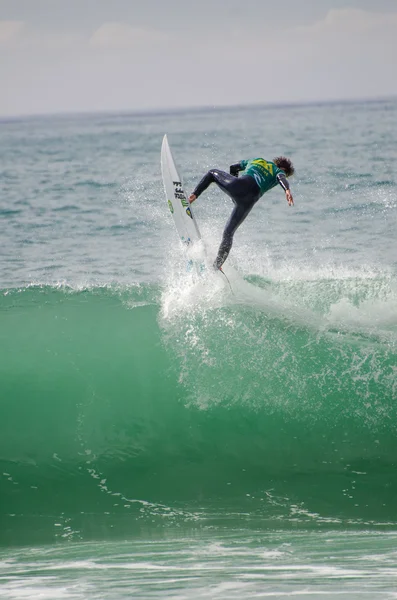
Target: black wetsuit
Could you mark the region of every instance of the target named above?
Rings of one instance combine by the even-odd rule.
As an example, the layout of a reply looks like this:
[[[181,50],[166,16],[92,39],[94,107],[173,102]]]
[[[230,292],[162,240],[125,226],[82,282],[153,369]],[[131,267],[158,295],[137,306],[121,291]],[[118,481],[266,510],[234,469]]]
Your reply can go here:
[[[233,237],[236,230],[243,222],[263,193],[252,175],[244,175],[238,179],[238,171],[242,170],[240,163],[230,166],[230,174],[217,169],[213,169],[209,170],[196,187],[193,193],[198,198],[202,192],[206,190],[211,183],[216,183],[220,189],[230,196],[235,205],[223,232],[223,236],[214,265],[217,269],[221,268],[228,256],[233,243]],[[282,186],[284,190],[289,189],[289,185],[284,173],[277,173],[277,182]]]

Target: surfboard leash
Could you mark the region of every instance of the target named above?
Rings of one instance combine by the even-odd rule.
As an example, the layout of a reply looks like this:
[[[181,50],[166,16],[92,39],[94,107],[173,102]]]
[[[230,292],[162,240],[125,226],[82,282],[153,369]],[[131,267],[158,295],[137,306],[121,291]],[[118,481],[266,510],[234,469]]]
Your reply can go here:
[[[222,269],[222,267],[219,267],[219,271],[224,275],[229,285],[231,291],[234,296],[234,293],[230,282],[229,279]]]

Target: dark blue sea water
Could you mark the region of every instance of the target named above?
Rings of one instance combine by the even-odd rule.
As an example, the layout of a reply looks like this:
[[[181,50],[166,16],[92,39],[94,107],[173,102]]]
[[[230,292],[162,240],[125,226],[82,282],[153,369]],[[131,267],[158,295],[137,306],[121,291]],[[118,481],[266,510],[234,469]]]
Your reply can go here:
[[[276,107],[250,107],[155,114],[62,116],[1,121],[0,130],[0,598],[281,598],[290,596],[332,598],[394,598],[397,585],[396,545],[397,533],[397,235],[397,101]],[[238,231],[227,265],[231,288],[222,277],[211,273],[197,280],[186,270],[185,259],[162,189],[159,149],[165,132],[189,192],[209,167],[225,168],[244,157],[290,155],[297,171],[291,182],[296,206],[289,208],[281,188],[267,192]],[[195,204],[195,212],[210,258],[216,252],[232,201],[212,187]]]

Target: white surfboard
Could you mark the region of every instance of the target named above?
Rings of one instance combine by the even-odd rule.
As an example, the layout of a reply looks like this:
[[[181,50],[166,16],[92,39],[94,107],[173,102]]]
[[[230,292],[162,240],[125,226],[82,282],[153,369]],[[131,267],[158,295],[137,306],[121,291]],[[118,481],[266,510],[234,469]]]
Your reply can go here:
[[[161,151],[161,163],[162,175],[167,202],[175,224],[177,231],[182,242],[188,249],[198,243],[201,239],[201,235],[192,208],[187,199],[181,178],[178,173],[168,142],[167,135],[164,135]]]
[[[201,278],[207,271],[206,266],[207,261],[205,249],[194,213],[185,193],[182,180],[177,170],[168,142],[167,135],[164,135],[161,151],[161,163],[162,175],[167,203],[173,218],[179,237],[185,248],[188,261],[187,266],[188,271],[194,270]],[[230,286],[230,282],[223,270],[222,272]]]

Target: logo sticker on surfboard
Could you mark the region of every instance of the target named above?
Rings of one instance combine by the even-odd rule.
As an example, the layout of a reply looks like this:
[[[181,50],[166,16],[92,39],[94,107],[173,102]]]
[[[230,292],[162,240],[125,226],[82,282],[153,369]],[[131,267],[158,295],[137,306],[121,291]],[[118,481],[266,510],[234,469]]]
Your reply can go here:
[[[179,181],[173,181],[174,189],[174,195],[176,199],[179,199],[182,205],[186,210],[186,214],[192,219],[193,219],[192,213],[184,191],[182,187],[182,183]]]
[[[182,187],[182,183],[179,181],[173,181],[174,189],[174,195],[176,199],[180,199],[182,202],[185,198],[185,195]]]

